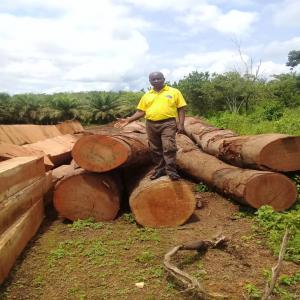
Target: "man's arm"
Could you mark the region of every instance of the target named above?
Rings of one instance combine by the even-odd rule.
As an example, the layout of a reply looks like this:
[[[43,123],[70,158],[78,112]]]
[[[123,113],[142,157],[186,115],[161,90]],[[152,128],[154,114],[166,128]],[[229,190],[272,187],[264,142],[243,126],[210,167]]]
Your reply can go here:
[[[127,118],[119,119],[118,120],[114,125],[114,127],[118,128],[122,128],[127,125],[131,122],[132,122],[139,119],[145,115],[145,112],[141,110],[137,110],[133,115]]]
[[[184,128],[185,112],[185,107],[181,107],[177,109],[178,111],[178,119],[179,119],[177,132],[180,133],[184,133],[185,129]]]

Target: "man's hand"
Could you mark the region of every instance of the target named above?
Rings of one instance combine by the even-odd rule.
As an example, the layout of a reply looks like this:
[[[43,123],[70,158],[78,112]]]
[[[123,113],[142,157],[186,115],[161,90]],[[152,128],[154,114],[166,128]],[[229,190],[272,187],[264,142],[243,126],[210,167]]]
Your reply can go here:
[[[116,119],[118,120],[114,125],[115,128],[122,128],[129,124],[130,120],[127,118],[123,118],[121,119]]]

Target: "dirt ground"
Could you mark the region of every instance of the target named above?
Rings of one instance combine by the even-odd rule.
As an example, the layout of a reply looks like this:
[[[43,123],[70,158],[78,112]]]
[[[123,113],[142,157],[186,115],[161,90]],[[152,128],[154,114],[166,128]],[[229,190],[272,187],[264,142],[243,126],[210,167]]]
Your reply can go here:
[[[230,299],[255,299],[255,289],[252,293],[253,297],[249,298],[249,289],[254,286],[263,291],[266,282],[265,271],[270,270],[277,260],[266,247],[263,240],[256,236],[252,228],[253,222],[251,218],[241,217],[241,211],[245,208],[212,192],[205,192],[200,194],[202,205],[187,223],[177,228],[147,229],[138,226],[129,212],[124,210],[114,222],[90,224],[71,224],[57,217],[53,210],[48,210],[46,218],[39,232],[23,253],[8,279],[0,289],[0,299],[46,299],[132,299],[136,300],[177,299],[197,299],[193,295],[183,290],[166,272],[163,267],[163,256],[173,247],[185,242],[212,238],[220,233],[229,239],[228,247],[222,250],[212,249],[203,254],[199,254],[195,251],[181,251],[173,261],[177,266],[197,278],[207,291],[219,293]],[[282,273],[290,275],[299,272],[299,266],[290,262],[284,262]],[[300,285],[288,288],[295,295],[300,295]],[[144,282],[144,288],[139,288],[134,284]],[[276,296],[271,299],[297,299]]]

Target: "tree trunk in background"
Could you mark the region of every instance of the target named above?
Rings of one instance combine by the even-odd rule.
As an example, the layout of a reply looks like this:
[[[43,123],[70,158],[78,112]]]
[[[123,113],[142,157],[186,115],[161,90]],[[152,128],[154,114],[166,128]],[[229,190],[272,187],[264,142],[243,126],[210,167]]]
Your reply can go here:
[[[264,134],[248,136],[240,136],[229,130],[225,130],[214,127],[196,118],[187,117],[185,121],[185,129],[188,135],[201,147],[203,151],[229,163],[241,167],[247,167],[264,170],[271,170],[285,172],[300,170],[300,137],[274,133],[272,134]]]
[[[54,194],[54,205],[60,216],[73,221],[80,219],[85,219],[92,218],[96,221],[109,221],[115,219],[120,207],[120,192],[121,188],[116,174],[103,174],[91,173],[81,169],[75,169],[71,167],[69,172],[56,184]]]
[[[133,132],[120,132],[119,134],[109,135],[88,135],[83,137],[77,141],[72,151],[72,155],[76,163],[83,169],[94,172],[104,172],[109,171],[121,166],[130,166],[140,164],[144,164],[150,162],[150,154],[147,142],[146,134]]]
[[[223,193],[232,197],[240,202],[251,206],[255,208],[259,208],[263,205],[269,205],[278,211],[284,210],[290,207],[296,201],[297,193],[296,186],[292,181],[282,174],[271,172],[246,169],[242,169],[226,164],[215,157],[205,153],[195,146],[192,140],[183,135],[177,135],[177,145],[179,149],[177,153],[177,164],[181,170],[195,178],[204,182],[216,188]]]
[[[188,220],[195,210],[196,202],[191,184],[184,180],[176,181],[171,181],[166,175],[156,180],[150,180],[150,174],[149,169],[138,169],[128,170],[125,177],[128,190],[130,195],[129,200],[130,207],[137,222],[144,226],[157,228],[162,227],[171,227],[181,225]]]

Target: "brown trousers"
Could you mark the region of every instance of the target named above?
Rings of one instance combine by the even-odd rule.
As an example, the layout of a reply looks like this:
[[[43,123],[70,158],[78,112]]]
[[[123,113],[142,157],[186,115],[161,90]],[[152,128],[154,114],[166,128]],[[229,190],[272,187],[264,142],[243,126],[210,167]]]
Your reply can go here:
[[[153,162],[156,164],[155,171],[165,171],[167,175],[177,173],[176,166],[176,153],[177,149],[175,135],[176,137],[177,126],[175,118],[159,121],[154,121],[146,120],[146,129],[151,153]]]

